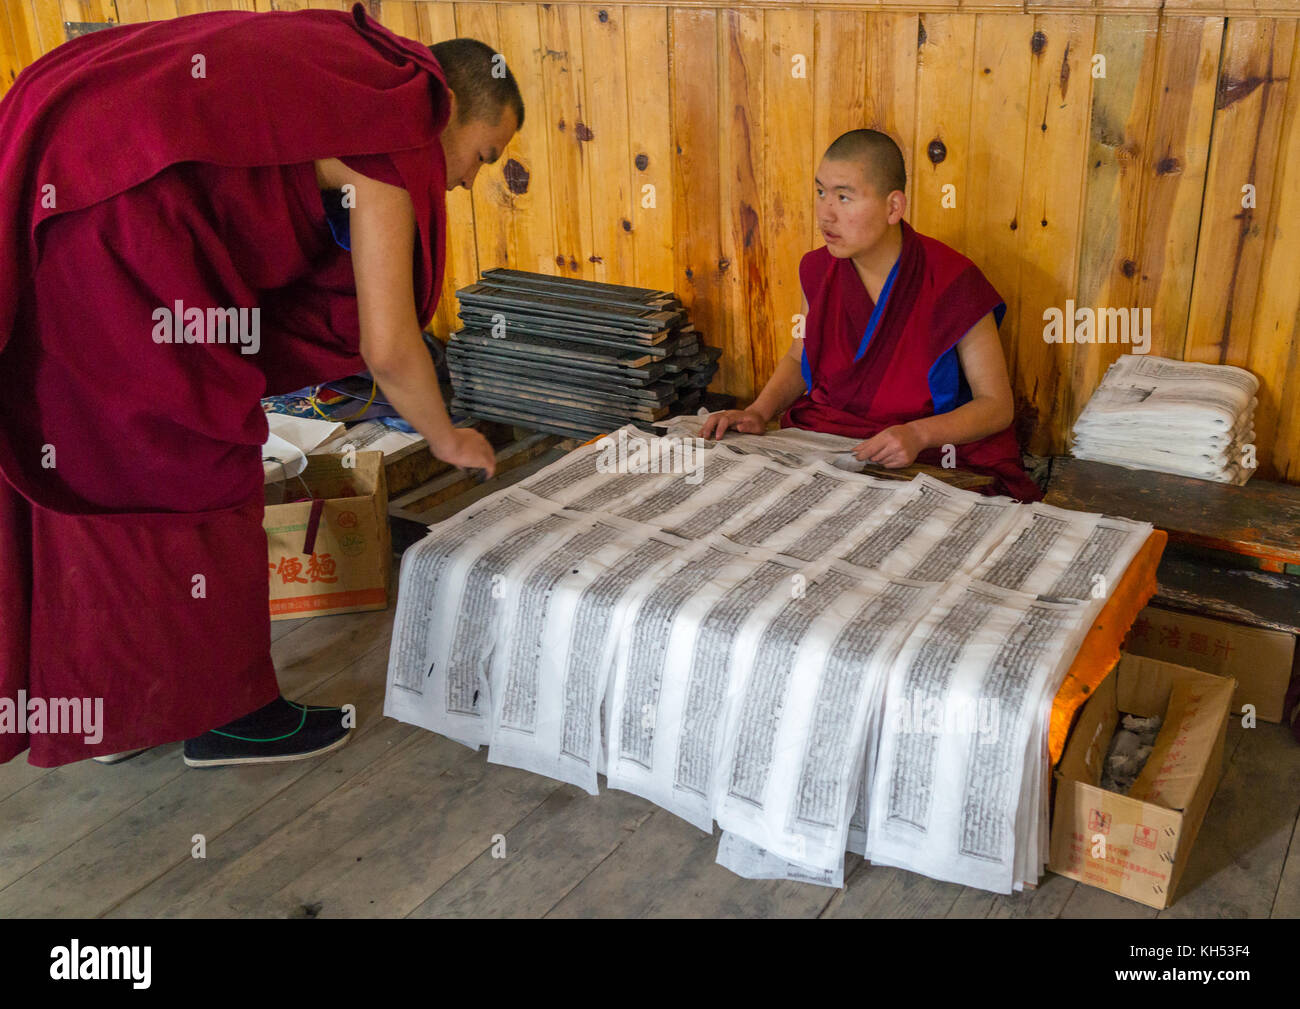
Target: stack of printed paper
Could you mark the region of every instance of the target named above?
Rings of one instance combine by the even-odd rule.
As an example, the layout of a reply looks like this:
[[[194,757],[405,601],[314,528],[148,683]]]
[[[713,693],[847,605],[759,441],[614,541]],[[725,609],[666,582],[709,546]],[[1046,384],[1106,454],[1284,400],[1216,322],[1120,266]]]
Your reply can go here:
[[[806,453],[789,437],[771,454],[761,437],[710,443],[688,438],[653,438],[627,427],[442,522],[403,556],[385,713],[490,751],[487,758],[598,791],[598,774],[704,829],[723,828],[718,860],[740,874],[842,884],[846,849],[947,880],[1008,892],[1038,878],[1046,861],[1048,772],[1046,730],[1052,700],[1086,630],[1150,530],[1148,525],[970,493],[921,475],[910,482],[875,479],[827,464],[844,447],[815,440]]]
[[[1254,472],[1254,417],[1258,381],[1250,372],[1232,366],[1203,364],[1156,357],[1125,355],[1112,364],[1075,424],[1073,453],[1076,458],[1242,485]]]

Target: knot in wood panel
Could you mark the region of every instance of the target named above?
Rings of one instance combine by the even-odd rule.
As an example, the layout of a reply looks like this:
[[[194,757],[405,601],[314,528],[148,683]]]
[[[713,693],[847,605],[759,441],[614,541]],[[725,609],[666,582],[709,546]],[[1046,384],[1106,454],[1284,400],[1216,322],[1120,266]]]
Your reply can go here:
[[[507,187],[512,194],[521,195],[527,192],[530,176],[528,170],[516,159],[512,158],[507,160],[503,172]]]

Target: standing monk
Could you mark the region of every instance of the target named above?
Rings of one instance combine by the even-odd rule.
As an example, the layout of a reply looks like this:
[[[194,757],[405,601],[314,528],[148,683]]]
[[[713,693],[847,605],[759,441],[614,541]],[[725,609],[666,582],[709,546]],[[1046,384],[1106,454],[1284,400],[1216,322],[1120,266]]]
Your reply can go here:
[[[782,425],[863,439],[853,453],[862,460],[895,469],[918,462],[940,464],[944,445],[954,445],[957,466],[995,477],[991,490],[1031,502],[1043,496],[1024,471],[1013,430],[1013,399],[997,328],[1006,310],[1001,298],[972,262],[944,244],[915,232],[902,218],[906,209],[904,160],[896,144],[884,133],[860,128],[843,135],[828,148],[815,178],[817,220],[826,245],[803,256],[800,267],[806,335],[794,341],[759,396],[745,409],[720,412],[707,417],[701,435],[718,438],[729,428],[761,435],[771,419],[784,412]]]
[[[23,71],[0,107],[0,369],[8,392],[0,401],[0,762],[29,748],[29,763],[48,766],[185,739],[185,762],[195,765],[294,759],[335,748],[347,738],[340,709],[292,704],[280,696],[271,658],[261,448],[269,431],[259,399],[369,369],[388,398],[445,462],[493,471],[494,453],[481,434],[451,427],[421,332],[438,302],[444,264],[444,192],[471,184],[481,164],[495,161],[524,119],[518,86],[492,49],[468,39],[426,47],[381,28],[357,4],[351,12],[213,13],[106,30],[68,42]],[[25,699],[28,709],[99,700],[103,724],[74,733],[14,715]],[[175,340],[159,339],[160,320],[171,311]]]

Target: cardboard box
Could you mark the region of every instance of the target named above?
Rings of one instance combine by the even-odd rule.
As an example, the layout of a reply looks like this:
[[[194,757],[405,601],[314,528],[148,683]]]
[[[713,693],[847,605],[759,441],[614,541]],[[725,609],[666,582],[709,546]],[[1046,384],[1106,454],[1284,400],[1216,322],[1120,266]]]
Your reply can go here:
[[[1198,831],[1221,776],[1227,723],[1236,681],[1145,657],[1123,654],[1116,668],[1100,685],[1084,707],[1057,769],[1049,868],[1056,873],[1160,909],[1171,904]],[[1147,764],[1128,796],[1099,788],[1102,766],[1121,712],[1147,716],[1167,716]]]
[[[1236,679],[1239,687],[1233,701],[1233,710],[1239,712],[1245,704],[1254,704],[1256,719],[1277,723],[1282,720],[1283,704],[1292,671],[1296,645],[1295,636],[1284,632],[1248,627],[1212,618],[1174,612],[1149,606],[1140,613],[1125,642],[1124,649],[1129,652]]]
[[[382,452],[354,452],[350,458],[344,454],[311,455],[302,477],[267,486],[264,526],[268,542],[268,570],[272,621],[308,616],[385,609],[388,604],[392,564],[386,485]],[[313,500],[291,501],[294,496],[306,497],[309,491],[313,498],[322,499],[315,541],[312,551],[304,553]]]

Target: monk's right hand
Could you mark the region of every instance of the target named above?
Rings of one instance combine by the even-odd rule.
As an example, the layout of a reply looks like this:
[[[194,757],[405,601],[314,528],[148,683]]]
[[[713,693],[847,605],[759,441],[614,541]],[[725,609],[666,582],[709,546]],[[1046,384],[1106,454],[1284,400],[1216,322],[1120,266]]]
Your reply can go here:
[[[484,469],[486,478],[494,476],[496,460],[495,451],[484,436],[473,428],[452,428],[446,437],[438,444],[430,446],[432,453],[444,462],[467,469]]]
[[[732,409],[710,414],[705,420],[698,437],[720,440],[728,429],[743,433],[763,435],[766,429],[766,422],[758,413],[751,409],[741,410]]]

